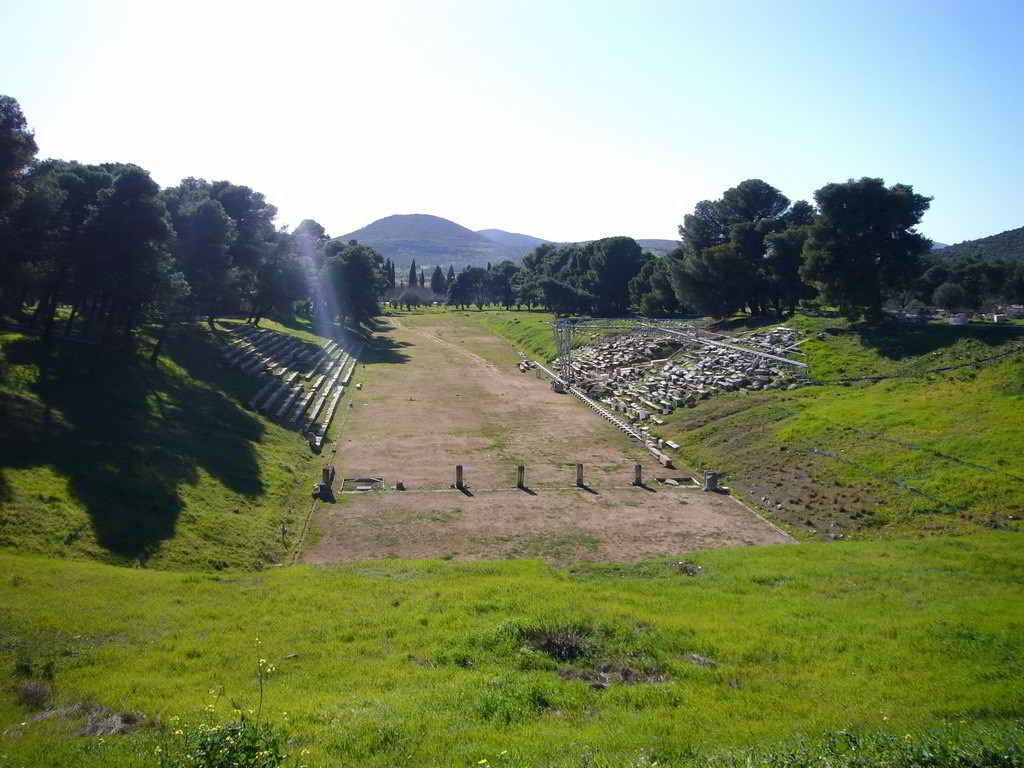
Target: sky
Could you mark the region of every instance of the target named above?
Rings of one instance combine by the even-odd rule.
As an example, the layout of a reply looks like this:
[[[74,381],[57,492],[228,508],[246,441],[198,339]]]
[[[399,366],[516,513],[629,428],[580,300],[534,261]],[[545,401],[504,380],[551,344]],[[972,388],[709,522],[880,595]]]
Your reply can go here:
[[[920,230],[939,242],[952,243],[1024,226],[1024,2],[669,2],[449,1],[284,2],[0,0],[0,91],[20,101],[44,157],[137,163],[165,186],[191,175],[249,185],[277,206],[282,226],[314,217],[335,237],[393,213],[432,213],[475,229],[494,227],[561,241],[617,235],[674,239],[684,214],[746,178],[762,178],[796,201],[827,183],[872,175],[935,198]]]

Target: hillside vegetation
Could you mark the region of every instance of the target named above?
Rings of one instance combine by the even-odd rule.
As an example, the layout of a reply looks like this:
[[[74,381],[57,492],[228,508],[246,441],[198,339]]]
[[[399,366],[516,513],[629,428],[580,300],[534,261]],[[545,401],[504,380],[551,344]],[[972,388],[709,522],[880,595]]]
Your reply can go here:
[[[1014,261],[1024,260],[1024,226],[986,237],[959,243],[945,247],[931,254],[932,259],[951,260],[972,257],[988,260],[995,260],[999,259]]]
[[[951,531],[978,524],[994,526],[1014,525],[1024,511],[1024,338],[1014,328],[888,325],[874,330],[827,318],[796,317],[786,323],[811,335],[803,346],[815,385],[788,392],[734,393],[716,397],[669,417],[668,432],[679,442],[685,463],[726,471],[734,488],[765,512],[805,533],[825,537],[934,530]]]
[[[203,326],[180,328],[167,342],[159,366],[151,366],[145,352],[115,351],[91,344],[58,343],[50,352],[38,338],[8,332],[0,336],[7,363],[0,386],[0,547],[63,557],[88,557],[116,563],[137,563],[160,567],[251,567],[282,560],[294,534],[281,535],[282,524],[294,531],[309,505],[306,492],[316,475],[315,463],[302,437],[244,407],[258,385],[255,379],[221,365],[221,334]],[[312,341],[321,339],[299,328],[292,329],[265,321],[264,325]]]
[[[536,562],[477,563],[379,562],[324,568],[303,566],[224,578],[0,555],[0,678],[1,752],[11,766],[155,765],[154,748],[173,750],[175,730],[200,720],[229,720],[235,709],[257,707],[256,658],[265,658],[277,668],[266,682],[262,716],[286,728],[296,765],[472,765],[545,766],[692,764],[703,756],[754,746],[777,757],[778,744],[839,730],[886,734],[914,742],[927,729],[942,728],[949,734],[1007,724],[1024,714],[1024,606],[1018,597],[1024,565],[1019,533],[988,533],[965,539],[932,539],[916,542],[859,542],[701,552],[690,561],[703,570],[690,575],[668,562],[552,569]],[[144,726],[116,739],[74,738],[89,717],[73,705],[86,701],[108,710],[145,713]],[[52,677],[51,715],[41,719],[14,702],[9,691],[39,675]]]

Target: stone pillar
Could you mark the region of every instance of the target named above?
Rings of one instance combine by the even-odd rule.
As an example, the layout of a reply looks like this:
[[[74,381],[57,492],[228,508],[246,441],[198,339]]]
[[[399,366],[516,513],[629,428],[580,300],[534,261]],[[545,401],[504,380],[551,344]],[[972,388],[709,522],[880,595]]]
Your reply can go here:
[[[516,487],[520,489],[525,488],[525,465],[518,465],[517,470],[517,483]]]
[[[456,465],[456,488],[462,490],[464,487],[463,469],[463,465]]]
[[[636,463],[634,466],[634,477],[633,486],[643,486],[642,473],[642,464]]]
[[[719,490],[719,473],[714,471],[704,470],[704,476],[703,491],[715,491]]]
[[[576,487],[584,487],[583,469],[583,465],[577,462],[576,467]]]

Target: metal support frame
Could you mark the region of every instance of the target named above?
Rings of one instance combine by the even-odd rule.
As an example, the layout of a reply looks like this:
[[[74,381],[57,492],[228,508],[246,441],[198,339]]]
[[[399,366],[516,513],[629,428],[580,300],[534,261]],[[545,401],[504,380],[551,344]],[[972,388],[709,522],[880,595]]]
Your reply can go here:
[[[655,320],[639,317],[634,319],[559,318],[552,323],[558,354],[557,374],[569,385],[575,384],[577,379],[572,363],[577,331],[585,331],[589,329],[619,330],[646,335],[669,335],[708,346],[721,348],[773,361],[777,363],[803,369],[808,368],[806,363],[720,340],[730,337],[710,333],[695,324],[678,320]]]

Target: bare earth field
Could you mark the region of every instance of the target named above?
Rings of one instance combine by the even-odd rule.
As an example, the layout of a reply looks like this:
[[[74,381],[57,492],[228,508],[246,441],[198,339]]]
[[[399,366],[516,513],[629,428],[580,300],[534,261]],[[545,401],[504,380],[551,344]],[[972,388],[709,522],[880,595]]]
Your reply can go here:
[[[353,390],[340,435],[336,461],[338,478],[369,477],[383,477],[389,489],[400,480],[408,490],[339,495],[339,503],[320,506],[313,524],[320,538],[307,548],[303,560],[316,563],[384,557],[479,559],[539,557],[562,562],[576,560],[628,561],[720,546],[779,543],[790,540],[731,497],[657,484],[654,478],[687,476],[686,470],[668,470],[574,398],[554,393],[540,373],[520,374],[515,350],[462,313],[425,313],[386,319],[381,348],[368,352],[356,378],[363,389]],[[453,489],[455,464],[463,464],[470,495]],[[643,463],[647,488],[630,487],[634,462]],[[527,491],[515,489],[515,465],[525,464]],[[586,489],[574,488],[576,462],[584,465]]]

